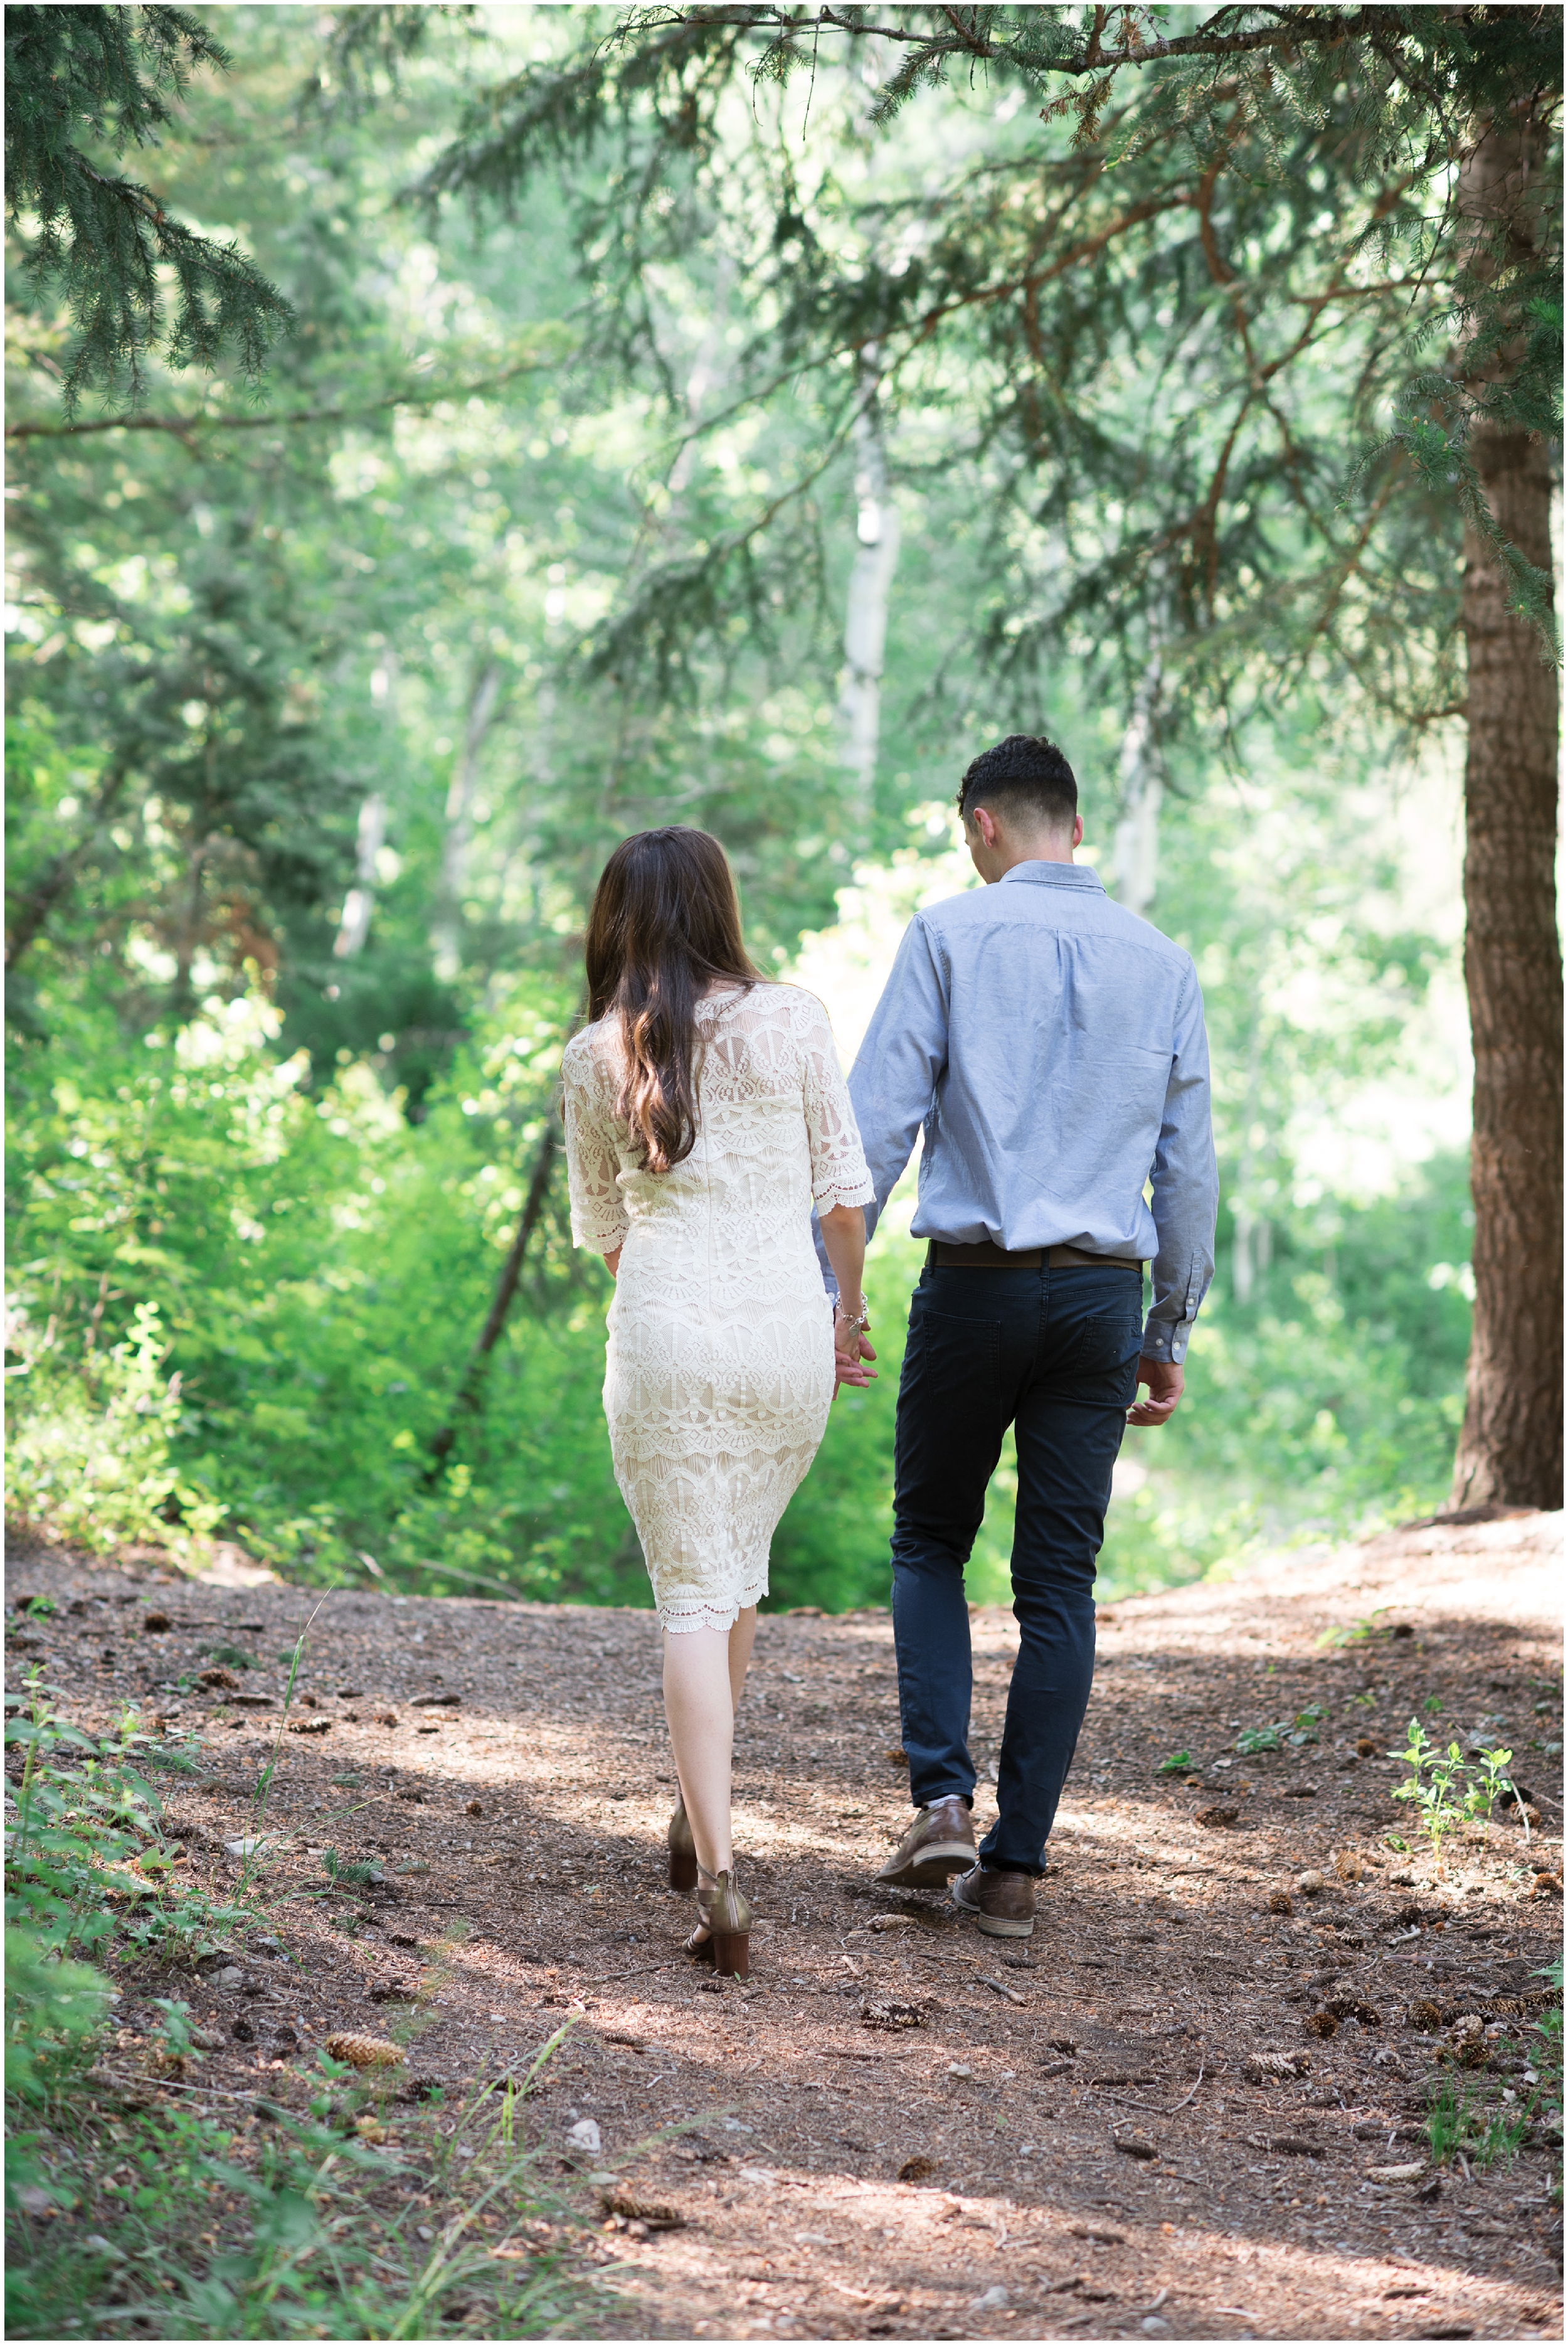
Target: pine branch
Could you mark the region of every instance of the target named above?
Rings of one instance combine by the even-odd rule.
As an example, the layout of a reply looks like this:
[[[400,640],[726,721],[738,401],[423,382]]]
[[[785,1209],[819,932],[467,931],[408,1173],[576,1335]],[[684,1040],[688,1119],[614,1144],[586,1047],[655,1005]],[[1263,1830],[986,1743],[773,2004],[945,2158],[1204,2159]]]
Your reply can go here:
[[[162,417],[133,415],[62,423],[34,421],[5,426],[5,440],[76,437],[116,431],[165,432],[183,439],[199,430],[250,431],[302,426],[319,422],[351,422],[398,408],[430,409],[453,400],[487,395],[517,378],[567,361],[574,353],[565,350],[559,357],[524,360],[492,375],[464,383],[433,388],[417,393],[408,388],[361,406],[315,407],[268,414],[228,415],[208,412],[188,416]]]
[[[956,11],[946,6],[938,11],[953,26],[946,36],[896,23],[869,22],[826,5],[809,15],[792,15],[776,6],[641,10],[622,30],[722,27],[727,32],[778,28],[783,44],[834,30],[858,40],[876,38],[916,50],[935,62],[952,56],[986,63],[1004,62],[1074,77],[1113,73],[1125,66],[1140,66],[1184,57],[1216,58],[1252,54],[1263,49],[1344,41],[1366,28],[1361,16],[1292,15],[1286,22],[1229,35],[1205,29],[1172,39],[1156,37],[1107,48],[1100,46],[1099,26],[1108,11],[1096,9],[1097,25],[1088,41],[1063,53],[1037,52],[1020,41],[994,41],[960,23]]]

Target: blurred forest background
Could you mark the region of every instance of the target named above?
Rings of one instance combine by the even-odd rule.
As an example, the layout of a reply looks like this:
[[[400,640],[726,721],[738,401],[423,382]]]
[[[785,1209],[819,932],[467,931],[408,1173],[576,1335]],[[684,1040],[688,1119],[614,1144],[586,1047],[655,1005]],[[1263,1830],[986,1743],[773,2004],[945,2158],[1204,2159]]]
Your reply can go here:
[[[10,857],[19,950],[11,999],[10,1505],[90,1546],[233,1538],[289,1576],[644,1604],[647,1584],[611,1469],[600,1401],[607,1275],[571,1248],[551,1117],[561,1047],[578,1012],[582,915],[605,852],[626,831],[676,819],[712,828],[732,855],[758,959],[822,992],[848,1060],[908,912],[971,880],[950,813],[962,766],[1008,730],[1051,733],[1081,778],[1087,861],[1198,959],[1211,1027],[1222,1193],[1219,1267],[1176,1424],[1128,1440],[1103,1566],[1108,1595],[1184,1578],[1270,1545],[1338,1536],[1442,1504],[1462,1417],[1471,1304],[1458,695],[1452,669],[1463,516],[1378,441],[1374,405],[1409,357],[1354,299],[1357,285],[1420,270],[1414,247],[1368,241],[1378,194],[1303,122],[1299,169],[1233,180],[1101,250],[1016,343],[949,288],[950,331],[919,340],[890,305],[811,346],[805,320],[923,269],[926,285],[1012,228],[1006,188],[1037,167],[1048,204],[1096,150],[1002,74],[930,80],[887,120],[871,103],[888,61],[823,51],[814,76],[613,80],[608,10],[197,9],[228,63],[199,67],[136,170],[187,227],[243,251],[282,299],[258,383],[235,357],[147,339],[136,395],[107,360],[73,384],[69,287],[11,259]],[[916,1249],[894,1210],[868,1272],[882,1381],[838,1401],[820,1458],[775,1541],[774,1606],[884,1602],[895,1388]],[[1209,472],[1237,371],[1236,288],[1321,264],[1346,256],[1299,350],[1303,307],[1252,329],[1285,359],[1216,478],[1212,553],[1160,552],[1159,496]],[[1011,1485],[1003,1465],[975,1569],[978,1599],[1004,1589]],[[481,1375],[473,1353],[526,1212],[518,1293]],[[1033,332],[1051,340],[1050,417],[1031,421],[1017,353]],[[1372,520],[1404,515],[1371,570]]]

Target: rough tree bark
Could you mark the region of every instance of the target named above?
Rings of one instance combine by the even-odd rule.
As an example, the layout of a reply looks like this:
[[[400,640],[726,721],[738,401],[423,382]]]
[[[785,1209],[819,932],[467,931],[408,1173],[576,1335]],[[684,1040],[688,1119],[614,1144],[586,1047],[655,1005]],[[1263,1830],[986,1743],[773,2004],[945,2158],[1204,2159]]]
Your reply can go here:
[[[1472,528],[1466,536],[1463,615],[1468,669],[1465,891],[1465,969],[1474,1055],[1472,1171],[1475,1305],[1464,1417],[1450,1505],[1557,1507],[1563,1503],[1563,995],[1554,878],[1557,814],[1558,683],[1535,631],[1510,614],[1507,576],[1492,543]],[[1461,173],[1460,212],[1473,222],[1471,267],[1487,274],[1535,235],[1541,144],[1528,120],[1484,127]],[[1538,570],[1551,575],[1549,451],[1526,432],[1482,423],[1470,450],[1501,535]],[[1510,361],[1505,350],[1480,371],[1494,381]]]
[[[1563,997],[1554,878],[1557,809],[1557,680],[1533,629],[1509,614],[1506,580],[1492,546],[1472,532],[1467,536],[1463,613],[1468,666],[1464,963],[1474,1055],[1472,1190],[1474,1206],[1475,1308],[1464,1416],[1451,1503],[1455,1508],[1492,1504],[1554,1508],[1563,1504]],[[1534,566],[1551,570],[1549,451],[1524,433],[1482,429],[1471,449],[1501,530]]]

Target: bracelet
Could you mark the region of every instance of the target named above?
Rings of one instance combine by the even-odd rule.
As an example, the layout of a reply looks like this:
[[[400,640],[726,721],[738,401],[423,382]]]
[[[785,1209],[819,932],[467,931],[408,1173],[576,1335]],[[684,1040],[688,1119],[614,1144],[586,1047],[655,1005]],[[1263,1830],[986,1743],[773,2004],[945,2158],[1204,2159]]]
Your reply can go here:
[[[868,1306],[863,1294],[858,1315],[849,1313],[841,1297],[835,1304],[835,1315],[843,1316],[859,1332],[868,1332],[870,1324]]]

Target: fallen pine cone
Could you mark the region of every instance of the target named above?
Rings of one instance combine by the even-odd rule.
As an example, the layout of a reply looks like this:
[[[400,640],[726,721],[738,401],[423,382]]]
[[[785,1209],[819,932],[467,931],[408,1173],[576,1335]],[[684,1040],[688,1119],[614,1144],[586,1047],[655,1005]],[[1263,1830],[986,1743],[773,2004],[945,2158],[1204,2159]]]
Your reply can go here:
[[[906,1929],[917,1929],[920,1925],[917,1915],[901,1912],[875,1913],[869,1917],[865,1925],[871,1932],[879,1933]]]
[[[936,2162],[922,2155],[916,2155],[905,2160],[897,2171],[897,2179],[902,2182],[914,2183],[926,2178],[937,2171]]]
[[[389,1711],[374,1714],[374,1722],[386,1727],[394,1728],[399,1724],[399,1718],[395,1712]]]
[[[1303,2023],[1308,2031],[1324,2039],[1330,2038],[1336,2034],[1339,2023],[1337,2015],[1330,2009],[1322,2009],[1308,2015]]]
[[[1130,2135],[1114,2137],[1114,2147],[1118,2151],[1141,2161],[1156,2160],[1159,2154],[1156,2146],[1145,2137]]]
[[[355,2033],[339,2033],[326,2037],[324,2048],[332,2058],[345,2062],[357,2068],[400,2066],[405,2057],[402,2048],[389,2040]]]
[[[1298,1876],[1294,1885],[1298,1893],[1303,1896],[1312,1896],[1321,1893],[1327,1886],[1325,1877],[1317,1870],[1308,1870]]]
[[[225,1667],[216,1666],[199,1672],[197,1682],[204,1687],[212,1690],[221,1689],[238,1690],[239,1680]]]
[[[1304,2050],[1257,2052],[1246,2056],[1244,2066],[1248,2081],[1259,2084],[1269,2078],[1303,2076],[1310,2072],[1312,2056]]]
[[[641,2200],[626,2191],[613,2190],[602,2193],[602,2204],[606,2214],[646,2225],[649,2228],[671,2230],[685,2227],[686,2218],[678,2208],[667,2204]]]
[[[898,2030],[920,2027],[925,2024],[923,2015],[916,2006],[905,2002],[879,1999],[866,2002],[862,2007],[862,2025],[888,2030]]]
[[[1535,1875],[1529,1895],[1533,1898],[1562,1898],[1563,1894],[1563,1874],[1561,1869],[1555,1872],[1543,1871]]]
[[[469,1801],[466,1804],[465,1812],[470,1816],[479,1817],[484,1813],[482,1803],[476,1799]]]
[[[1339,2021],[1354,2017],[1363,2026],[1381,2026],[1383,2021],[1381,2012],[1363,2000],[1350,1994],[1341,1994],[1329,1996],[1325,2006]]]
[[[1294,1902],[1287,1892],[1278,1891],[1270,1894],[1268,1901],[1268,1909],[1271,1914],[1287,1916],[1294,1914]]]
[[[332,1721],[327,1718],[289,1721],[288,1732],[299,1735],[319,1735],[330,1731]]]
[[[1227,1827],[1238,1822],[1240,1812],[1239,1806],[1224,1804],[1212,1804],[1196,1812],[1195,1821],[1201,1826],[1216,1829]]]

